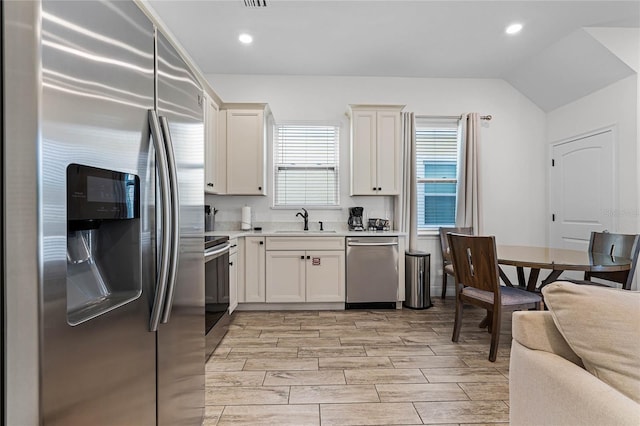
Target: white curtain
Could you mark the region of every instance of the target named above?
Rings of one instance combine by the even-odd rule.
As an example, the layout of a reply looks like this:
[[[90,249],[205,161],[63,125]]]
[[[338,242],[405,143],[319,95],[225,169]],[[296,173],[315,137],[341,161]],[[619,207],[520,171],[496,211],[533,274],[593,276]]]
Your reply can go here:
[[[402,134],[402,144],[403,154],[401,190],[395,208],[396,225],[398,230],[408,233],[408,250],[413,251],[417,250],[417,228],[416,181],[415,159],[416,153],[415,130],[415,114],[410,112],[404,112],[402,116],[403,129]]]
[[[456,226],[463,227],[467,227],[472,226],[476,234],[481,236],[480,221],[480,210],[478,176],[478,145],[480,129],[480,118],[478,113],[470,113],[463,116],[460,122],[461,128],[461,142],[459,154],[458,173],[457,203],[456,210]]]

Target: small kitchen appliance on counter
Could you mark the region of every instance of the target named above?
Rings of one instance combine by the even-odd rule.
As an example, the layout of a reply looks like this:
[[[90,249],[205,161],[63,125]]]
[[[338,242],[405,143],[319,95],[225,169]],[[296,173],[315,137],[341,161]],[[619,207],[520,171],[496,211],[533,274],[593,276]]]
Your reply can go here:
[[[389,231],[390,229],[390,223],[389,219],[373,218],[369,218],[368,221],[368,225],[367,227],[369,231]]]
[[[350,231],[365,231],[363,219],[363,207],[353,207],[349,209],[349,213],[348,226]]]

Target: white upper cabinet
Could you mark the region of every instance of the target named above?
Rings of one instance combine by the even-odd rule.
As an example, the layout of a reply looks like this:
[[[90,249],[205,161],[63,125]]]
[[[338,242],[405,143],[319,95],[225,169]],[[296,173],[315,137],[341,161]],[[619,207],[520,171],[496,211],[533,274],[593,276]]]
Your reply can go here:
[[[265,104],[234,104],[226,106],[226,186],[226,193],[232,195],[266,195],[266,139],[268,109]]]
[[[224,183],[226,179],[221,168],[225,165],[226,159],[224,155],[224,141],[219,134],[219,106],[211,96],[208,95],[204,97],[206,101],[205,112],[205,191],[207,193],[217,194],[225,192]]]
[[[351,105],[351,195],[398,195],[400,191],[401,149],[401,112],[404,106],[388,105],[384,106],[368,105]]]

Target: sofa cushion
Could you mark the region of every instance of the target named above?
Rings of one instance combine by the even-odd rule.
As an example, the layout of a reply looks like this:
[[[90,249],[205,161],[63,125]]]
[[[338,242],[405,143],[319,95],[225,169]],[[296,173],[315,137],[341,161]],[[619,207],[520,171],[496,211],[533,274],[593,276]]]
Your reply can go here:
[[[555,324],[551,312],[547,311],[515,311],[512,316],[512,333],[513,339],[529,349],[543,351],[555,354],[579,366],[584,368],[582,360],[571,348]]]
[[[555,282],[544,287],[542,291],[546,304],[551,312],[555,323],[569,345],[582,360],[586,369],[601,380],[640,404],[640,293],[636,292],[586,285],[579,285],[567,282]]]

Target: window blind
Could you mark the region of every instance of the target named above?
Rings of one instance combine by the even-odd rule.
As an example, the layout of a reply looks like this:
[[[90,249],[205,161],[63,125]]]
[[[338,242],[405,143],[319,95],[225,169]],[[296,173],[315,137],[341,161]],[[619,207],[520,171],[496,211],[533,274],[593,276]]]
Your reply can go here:
[[[433,119],[424,118],[416,120],[416,161],[418,229],[428,229],[443,226],[454,226],[455,220],[458,156],[459,137],[458,126],[458,119]]]
[[[285,124],[276,126],[276,146],[274,151],[275,195],[274,206],[337,206],[339,202],[339,181],[338,174],[339,144],[339,127],[330,125],[311,125]]]

